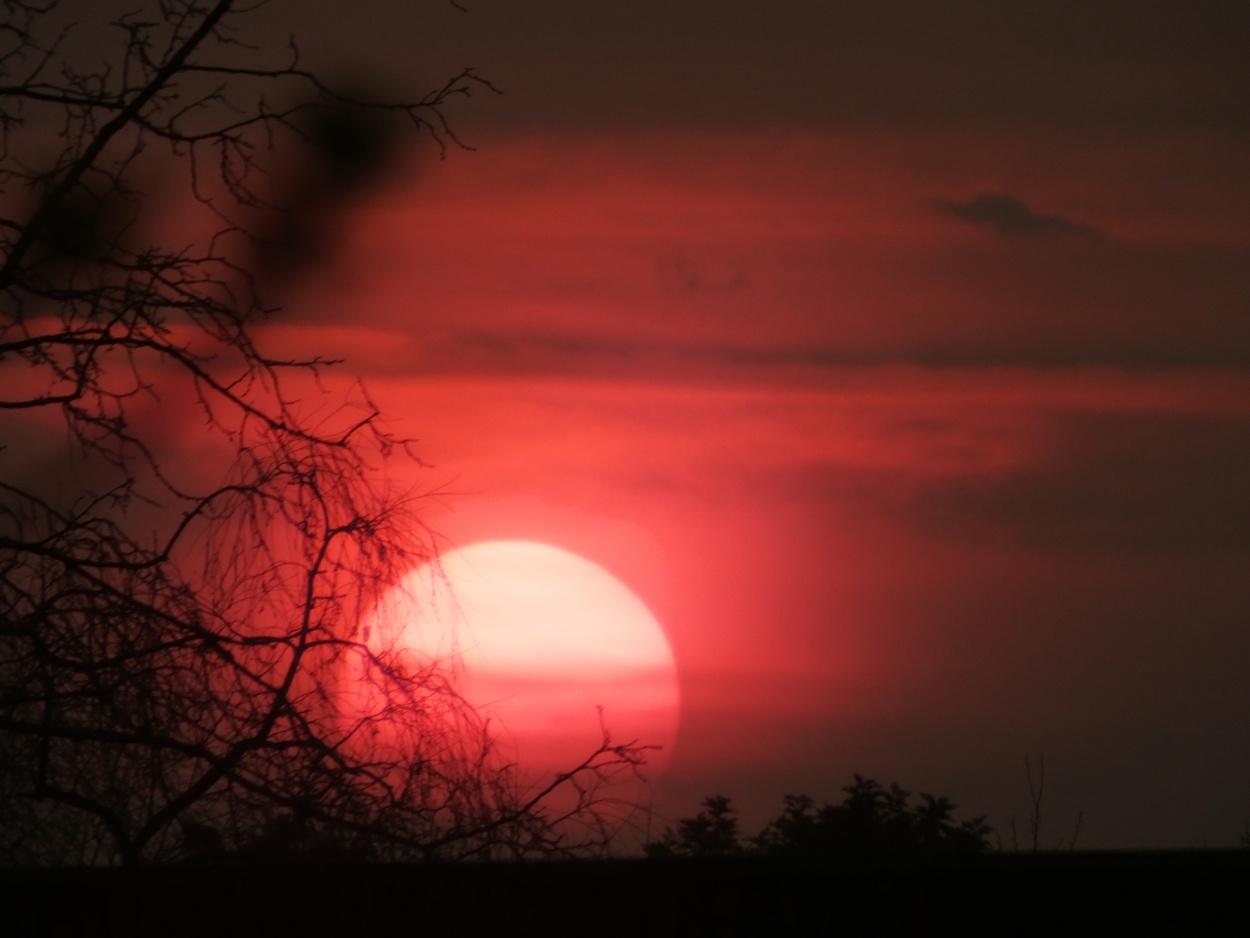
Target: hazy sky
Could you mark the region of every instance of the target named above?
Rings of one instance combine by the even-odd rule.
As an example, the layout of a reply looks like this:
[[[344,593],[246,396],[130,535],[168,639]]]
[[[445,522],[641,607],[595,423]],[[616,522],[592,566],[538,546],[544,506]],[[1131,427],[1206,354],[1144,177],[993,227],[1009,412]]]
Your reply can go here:
[[[451,120],[474,151],[417,159],[345,219],[336,252],[290,291],[275,337],[343,354],[433,466],[415,481],[432,491],[426,519],[453,544],[504,537],[546,540],[595,560],[629,583],[667,627],[677,659],[686,709],[668,774],[654,786],[660,811],[675,817],[716,791],[735,797],[754,826],[797,790],[832,799],[855,772],[947,795],[1001,829],[1028,811],[1024,758],[1044,750],[1049,773],[1044,838],[1065,838],[1083,809],[1082,846],[1232,846],[1250,815],[1250,495],[1250,4],[1230,2],[793,2],[470,0],[464,13],[436,2],[276,3],[261,14],[274,22],[292,13],[307,59],[357,81],[422,89],[469,65],[507,92],[455,102]]]

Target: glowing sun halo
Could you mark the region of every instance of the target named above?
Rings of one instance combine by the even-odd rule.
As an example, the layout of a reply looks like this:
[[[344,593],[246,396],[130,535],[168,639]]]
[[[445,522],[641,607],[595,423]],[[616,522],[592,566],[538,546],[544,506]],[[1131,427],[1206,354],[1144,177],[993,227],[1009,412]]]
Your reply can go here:
[[[517,762],[525,775],[535,780],[576,765],[598,746],[603,737],[598,708],[603,707],[602,723],[617,744],[635,740],[664,747],[647,759],[647,776],[654,777],[667,761],[675,740],[680,706],[674,659],[663,629],[641,600],[603,568],[579,556],[545,544],[522,541],[499,541],[474,544],[442,556],[440,576],[426,566],[411,573],[403,585],[406,594],[422,605],[421,613],[396,636],[399,643],[422,654],[446,657],[462,666],[462,695],[490,716],[505,745],[515,746]]]

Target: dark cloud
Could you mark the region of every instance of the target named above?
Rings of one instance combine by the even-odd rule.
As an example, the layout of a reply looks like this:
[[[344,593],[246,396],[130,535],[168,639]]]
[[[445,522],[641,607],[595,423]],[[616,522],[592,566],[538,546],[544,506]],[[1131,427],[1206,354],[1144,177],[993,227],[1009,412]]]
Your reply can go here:
[[[549,332],[481,332],[449,335],[423,342],[423,367],[439,370],[616,374],[621,375],[739,381],[751,378],[822,382],[843,369],[907,364],[938,368],[969,368],[1001,366],[1059,369],[1098,363],[1145,370],[1184,368],[1245,368],[1250,365],[1250,353],[1243,338],[1230,334],[1223,348],[1208,346],[1184,336],[1174,339],[1164,334],[1139,341],[1050,339],[991,338],[985,341],[970,340],[885,342],[878,346],[856,347],[822,343],[760,346],[743,343],[633,339],[604,334]]]
[[[966,222],[991,226],[1004,236],[1072,236],[1101,239],[1105,236],[1095,228],[1060,216],[1036,212],[1018,199],[1008,194],[981,194],[968,201],[934,200],[934,205],[942,212]]]
[[[456,336],[445,351],[455,360],[499,367],[537,368],[559,372],[592,371],[599,374],[616,366],[631,373],[692,376],[696,374],[711,377],[719,373],[736,380],[753,370],[770,375],[789,374],[796,377],[809,372],[886,363],[904,359],[892,351],[886,353],[853,351],[827,345],[763,346],[700,341],[651,341],[603,336],[529,332],[508,334],[478,333]]]

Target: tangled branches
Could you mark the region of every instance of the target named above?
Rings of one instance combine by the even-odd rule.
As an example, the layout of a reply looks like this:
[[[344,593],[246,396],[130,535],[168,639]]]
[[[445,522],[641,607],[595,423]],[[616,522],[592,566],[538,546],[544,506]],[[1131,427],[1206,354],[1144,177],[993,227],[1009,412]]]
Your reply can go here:
[[[170,0],[118,17],[103,31],[70,22],[56,0],[6,0],[0,43],[0,406],[4,421],[0,471],[0,857],[21,864],[137,864],[178,860],[204,850],[240,850],[289,817],[305,831],[381,858],[553,854],[599,845],[611,835],[599,784],[609,773],[639,765],[641,750],[609,741],[543,792],[523,792],[492,746],[487,728],[442,665],[366,641],[361,620],[403,573],[434,554],[413,502],[380,483],[379,466],[407,450],[380,427],[378,411],[362,391],[322,418],[305,402],[327,360],[276,357],[262,348],[254,326],[266,314],[256,285],[269,249],[286,243],[309,203],[330,198],[368,171],[396,120],[432,137],[440,147],[458,143],[443,114],[448,100],[490,86],[468,70],[417,100],[377,101],[338,91],[302,66],[294,42],[277,68],[239,38],[244,13],[233,0]],[[171,246],[143,184],[159,155],[161,167],[179,166],[209,225]],[[304,154],[299,185],[278,186],[268,162],[284,149]],[[84,68],[84,29],[93,43],[112,36],[116,55]],[[556,787],[576,793],[557,810],[545,806]]]

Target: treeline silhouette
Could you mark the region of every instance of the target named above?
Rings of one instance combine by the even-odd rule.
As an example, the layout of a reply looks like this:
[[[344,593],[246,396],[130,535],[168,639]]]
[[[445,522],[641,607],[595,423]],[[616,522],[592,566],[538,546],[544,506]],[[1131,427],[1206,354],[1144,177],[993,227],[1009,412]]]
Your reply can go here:
[[[645,842],[642,850],[648,859],[702,859],[738,857],[816,859],[869,855],[932,857],[975,854],[990,851],[992,830],[983,815],[961,820],[955,816],[956,806],[950,799],[922,792],[915,796],[895,783],[886,786],[856,773],[853,783],[841,789],[845,797],[838,803],[818,803],[806,794],[785,796],[783,811],[753,836],[745,835],[731,798],[721,795],[705,797],[698,813],[667,828],[657,840]],[[182,823],[180,861],[195,865],[244,864],[328,864],[385,862],[384,855],[368,837],[344,831],[293,812],[278,813],[250,836],[230,843],[217,829],[189,821]]]
[[[781,812],[754,835],[745,834],[730,797],[713,796],[645,847],[646,857],[592,857],[534,862],[390,862],[374,843],[294,812],[279,812],[243,842],[191,822],[182,825],[181,862],[128,868],[8,869],[0,880],[0,899],[9,933],[34,936],[259,936],[407,932],[419,921],[422,934],[577,934],[591,924],[601,938],[647,936],[862,934],[1101,934],[1137,931],[1243,933],[1250,925],[1244,887],[1250,872],[1250,851],[1132,852],[1006,851],[991,849],[991,830],[982,817],[960,819],[951,800],[856,775],[836,802],[789,795]]]
[[[861,854],[916,855],[923,856],[979,853],[990,849],[989,837],[993,832],[983,815],[960,821],[954,815],[956,806],[950,799],[921,792],[916,800],[895,782],[886,788],[875,780],[855,774],[853,783],[841,789],[845,796],[841,802],[817,804],[809,795],[786,795],[784,810],[753,837],[745,837],[731,799],[721,795],[704,798],[703,809],[695,816],[681,819],[675,828],[669,827],[659,839],[644,845],[649,858],[703,858],[740,856],[803,857],[834,857]]]

